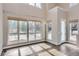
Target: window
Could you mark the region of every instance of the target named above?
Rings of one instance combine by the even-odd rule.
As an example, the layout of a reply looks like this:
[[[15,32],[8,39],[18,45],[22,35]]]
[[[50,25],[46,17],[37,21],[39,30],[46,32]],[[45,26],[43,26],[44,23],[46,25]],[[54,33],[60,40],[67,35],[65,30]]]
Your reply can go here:
[[[41,3],[30,3],[28,4],[38,8],[41,8]]]
[[[34,41],[43,39],[42,38],[42,34],[41,30],[42,32],[41,28],[42,30],[41,26],[42,26],[41,22],[35,21],[31,21],[21,20],[23,21],[19,20],[20,21],[16,20],[8,20],[8,45],[20,43]]]
[[[19,30],[18,28],[19,32],[19,42],[26,42],[27,40],[27,21],[19,21]]]
[[[29,41],[34,41],[35,39],[35,22],[31,21],[29,21]]]
[[[41,32],[41,30],[42,26],[40,22],[36,22],[35,26],[36,25],[35,27],[37,28],[35,28],[36,32],[36,40],[38,40],[42,39]]]
[[[28,4],[34,6],[36,4],[34,3],[30,3]]]
[[[11,41],[15,42],[13,41],[18,41],[18,37],[17,26],[17,21],[15,20],[9,20],[8,23],[8,27],[9,25],[8,30],[9,28],[8,33],[9,31],[8,36],[8,43],[10,44]]]
[[[50,22],[48,22],[48,28],[47,26],[48,30],[47,35],[48,33],[47,38],[48,40],[52,40],[52,23]]]
[[[69,6],[72,7],[78,4],[79,3],[70,3]]]
[[[36,7],[41,8],[41,4],[40,3],[36,3]]]

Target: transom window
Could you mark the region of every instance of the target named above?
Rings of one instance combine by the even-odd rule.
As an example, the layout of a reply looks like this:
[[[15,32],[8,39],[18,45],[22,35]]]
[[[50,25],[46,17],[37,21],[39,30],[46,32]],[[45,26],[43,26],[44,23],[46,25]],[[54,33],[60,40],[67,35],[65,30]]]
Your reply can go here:
[[[41,8],[41,3],[30,3],[28,4],[38,8]]]
[[[78,4],[79,3],[70,3],[69,6],[72,7]]]

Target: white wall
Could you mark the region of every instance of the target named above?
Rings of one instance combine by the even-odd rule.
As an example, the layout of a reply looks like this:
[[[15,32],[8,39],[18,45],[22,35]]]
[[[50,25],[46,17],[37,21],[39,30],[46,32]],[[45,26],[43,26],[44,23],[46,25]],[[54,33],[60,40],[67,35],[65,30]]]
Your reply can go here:
[[[69,17],[70,15],[69,20],[79,19],[79,12],[78,14],[79,10],[79,4],[78,4],[74,6],[69,9]]]
[[[58,35],[57,38],[58,36],[58,41],[60,44],[66,41],[66,11],[63,10],[65,9],[59,8],[58,7],[57,17],[58,23],[57,21],[58,25]],[[61,24],[63,21],[64,24],[63,25]],[[62,38],[63,36],[63,40]],[[63,26],[64,27],[62,27],[62,26]],[[63,31],[62,29],[63,28]]]
[[[48,21],[51,21],[52,23],[51,27],[52,25],[52,40],[50,42],[48,39],[48,42],[52,43],[57,45],[57,32],[58,34],[57,29],[57,7],[54,8],[48,11],[49,15],[48,13]]]
[[[73,21],[71,20],[75,21],[73,20],[78,20],[78,28],[79,30],[79,4],[78,4],[74,6],[72,6],[69,10],[69,21]],[[77,40],[77,46],[79,46],[79,32],[78,30]],[[70,29],[69,30],[70,32]],[[70,34],[70,33],[69,32],[69,34]]]
[[[3,37],[3,17],[2,8],[2,4],[0,4],[0,56],[2,51]]]
[[[54,43],[52,44],[58,45],[62,43],[61,40],[61,34],[62,36],[61,29],[61,21],[65,21],[63,20],[67,21],[66,20],[65,16],[66,17],[65,13],[62,8],[58,7],[56,7],[54,8],[50,10],[49,10],[48,14],[49,12],[48,19],[48,20],[52,22],[52,40],[50,41],[48,39],[48,42]]]

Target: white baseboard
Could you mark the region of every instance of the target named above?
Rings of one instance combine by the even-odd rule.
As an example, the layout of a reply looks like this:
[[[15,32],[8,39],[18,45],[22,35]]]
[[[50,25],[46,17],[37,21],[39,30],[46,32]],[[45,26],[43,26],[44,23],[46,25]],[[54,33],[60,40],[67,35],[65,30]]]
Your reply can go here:
[[[60,43],[54,42],[50,40],[47,40],[47,42],[48,42],[55,45],[60,45]]]

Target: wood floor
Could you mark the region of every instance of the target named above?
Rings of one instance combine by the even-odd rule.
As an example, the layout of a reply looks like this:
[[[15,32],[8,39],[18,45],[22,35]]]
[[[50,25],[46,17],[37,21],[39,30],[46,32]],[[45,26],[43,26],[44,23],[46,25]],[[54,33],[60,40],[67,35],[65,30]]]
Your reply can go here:
[[[60,46],[56,46],[49,43],[40,43],[36,44],[30,45],[14,48],[10,49],[6,50],[7,51],[3,53],[2,56],[79,56],[79,48],[73,45],[69,44],[64,44]]]

